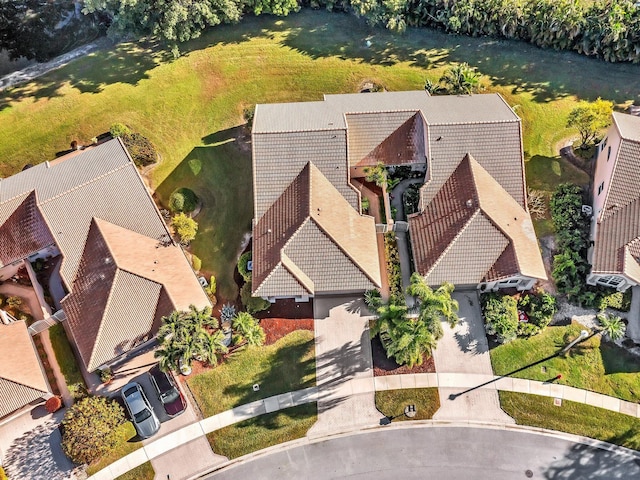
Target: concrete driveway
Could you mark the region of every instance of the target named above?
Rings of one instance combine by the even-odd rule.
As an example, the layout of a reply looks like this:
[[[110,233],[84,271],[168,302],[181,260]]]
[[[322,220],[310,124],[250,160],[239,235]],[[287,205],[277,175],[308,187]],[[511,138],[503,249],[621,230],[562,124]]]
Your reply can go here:
[[[0,426],[0,454],[7,474],[11,479],[22,480],[69,480],[83,477],[75,475],[79,470],[63,453],[61,445],[61,437],[58,426],[64,415],[64,410],[59,411],[52,415],[47,413],[43,405],[39,405],[31,410],[5,423]]]
[[[493,376],[493,372],[489,355],[489,349],[480,308],[478,295],[476,291],[454,291],[453,296],[459,303],[459,324],[452,330],[446,322],[443,322],[444,337],[440,340],[433,355],[437,372],[448,373],[463,373],[486,375],[488,380]],[[500,407],[498,392],[484,389],[467,393],[451,400],[450,395],[460,393],[463,389],[448,388],[441,385],[439,392],[441,407],[434,416],[434,420],[462,421],[469,420],[504,423],[515,423],[513,419],[504,413]]]
[[[148,374],[149,370],[156,362],[153,356],[155,349],[151,347],[113,368],[114,376],[113,381],[108,385],[102,385],[96,388],[101,394],[119,398],[122,387],[130,382],[138,382],[143,389],[161,423],[160,430],[152,437],[143,441],[145,445],[159,438],[183,427],[202,419],[198,409],[193,403],[184,385],[177,379],[177,383],[182,390],[187,402],[187,409],[181,414],[173,418],[168,416],[155,392]],[[156,479],[166,480],[168,475],[173,480],[178,480],[190,478],[199,473],[227,460],[226,457],[214,454],[205,436],[200,437],[151,460],[152,465],[156,473]]]
[[[313,437],[347,430],[358,427],[377,425],[382,415],[375,408],[373,381],[373,372],[369,331],[369,314],[361,298],[339,296],[326,298],[318,297],[314,300],[316,368],[319,394],[318,409],[318,422],[308,431],[308,436]]]

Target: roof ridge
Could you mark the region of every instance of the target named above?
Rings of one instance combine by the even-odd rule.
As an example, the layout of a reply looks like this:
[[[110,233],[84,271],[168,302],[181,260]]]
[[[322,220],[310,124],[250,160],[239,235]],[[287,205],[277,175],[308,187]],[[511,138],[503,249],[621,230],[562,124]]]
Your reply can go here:
[[[521,119],[517,116],[516,118],[507,120],[506,119],[500,120],[493,120],[471,121],[449,122],[434,122],[430,123],[427,118],[427,125],[432,126],[437,126],[460,125],[474,125],[495,124],[520,123]]]
[[[453,246],[462,235],[471,222],[477,217],[480,212],[479,206],[477,206],[474,213],[470,216],[468,221],[460,228],[458,232],[436,260],[433,263],[430,269],[426,273],[425,271],[424,277],[429,276],[434,269],[453,247]]]

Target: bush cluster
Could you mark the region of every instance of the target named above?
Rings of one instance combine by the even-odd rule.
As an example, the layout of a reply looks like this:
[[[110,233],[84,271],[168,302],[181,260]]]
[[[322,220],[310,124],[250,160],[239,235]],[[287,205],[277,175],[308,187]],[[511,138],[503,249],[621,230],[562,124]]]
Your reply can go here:
[[[241,301],[246,311],[250,314],[254,314],[268,309],[271,305],[269,301],[264,299],[261,297],[256,297],[252,296],[252,285],[251,281],[247,281],[243,286],[240,293],[241,297]]]
[[[400,266],[400,258],[395,237],[395,233],[389,232],[384,235],[384,239],[386,266],[390,293],[389,303],[396,305],[405,305],[405,300],[403,292],[402,280]]]
[[[136,166],[143,167],[156,163],[157,159],[157,153],[151,141],[139,133],[134,132],[132,133],[128,133],[121,135],[121,138]]]
[[[556,299],[551,295],[541,290],[531,293],[527,293],[516,296],[505,295],[500,293],[488,293],[482,295],[481,302],[488,334],[496,336],[498,342],[505,343],[514,340],[517,336],[526,337],[536,335],[549,324],[557,310]],[[519,310],[527,315],[528,322],[519,322]]]
[[[191,189],[184,187],[177,189],[171,194],[169,201],[169,209],[174,213],[178,213],[182,212],[186,213],[190,213],[194,211],[198,202],[198,197]]]
[[[552,48],[558,50],[572,50],[585,55],[598,57],[610,62],[628,61],[636,63],[640,61],[640,50],[636,48],[640,29],[640,11],[633,0],[596,0],[592,2],[580,2],[573,0],[422,0],[389,2],[382,0],[351,0],[350,4],[355,13],[365,17],[375,23],[383,23],[387,28],[402,30],[408,26],[430,27],[440,29],[450,33],[467,35],[476,37],[483,36],[522,40],[543,48]],[[320,0],[319,4],[326,5],[330,10],[335,0]]]
[[[252,258],[252,252],[248,251],[241,255],[238,260],[237,265],[238,270],[245,282],[250,282],[252,278],[252,273],[248,269],[248,263]]]

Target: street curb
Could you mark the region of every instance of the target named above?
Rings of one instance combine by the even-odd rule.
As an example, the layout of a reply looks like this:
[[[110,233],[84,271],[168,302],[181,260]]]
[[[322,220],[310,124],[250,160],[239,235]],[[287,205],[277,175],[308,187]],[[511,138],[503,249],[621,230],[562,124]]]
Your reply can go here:
[[[346,437],[365,434],[390,429],[397,430],[419,428],[472,428],[523,432],[543,436],[547,436],[561,439],[626,456],[640,460],[640,452],[620,446],[591,438],[543,428],[520,425],[471,421],[455,422],[431,420],[417,420],[398,424],[392,424],[384,426],[374,426],[354,428],[319,437],[315,437],[311,439],[307,437],[272,446],[231,460],[216,466],[195,476],[190,477],[186,480],[196,480],[210,474],[233,467],[238,464],[253,460],[270,454],[306,445],[310,445]]]

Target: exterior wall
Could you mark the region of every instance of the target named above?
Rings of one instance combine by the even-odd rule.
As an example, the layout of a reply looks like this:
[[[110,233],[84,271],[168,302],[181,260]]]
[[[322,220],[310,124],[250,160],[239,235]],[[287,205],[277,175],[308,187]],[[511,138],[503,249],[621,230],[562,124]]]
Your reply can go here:
[[[605,202],[619,149],[620,149],[621,139],[618,131],[615,125],[610,127],[606,136],[598,146],[598,153],[596,159],[596,165],[593,183],[593,213],[595,218],[599,217]],[[601,185],[603,185],[602,191],[598,195],[598,191]],[[595,235],[595,227],[592,232],[592,239]],[[609,148],[611,149],[609,155]]]
[[[0,268],[0,281],[5,281],[15,275],[23,264],[22,260],[18,261]]]

